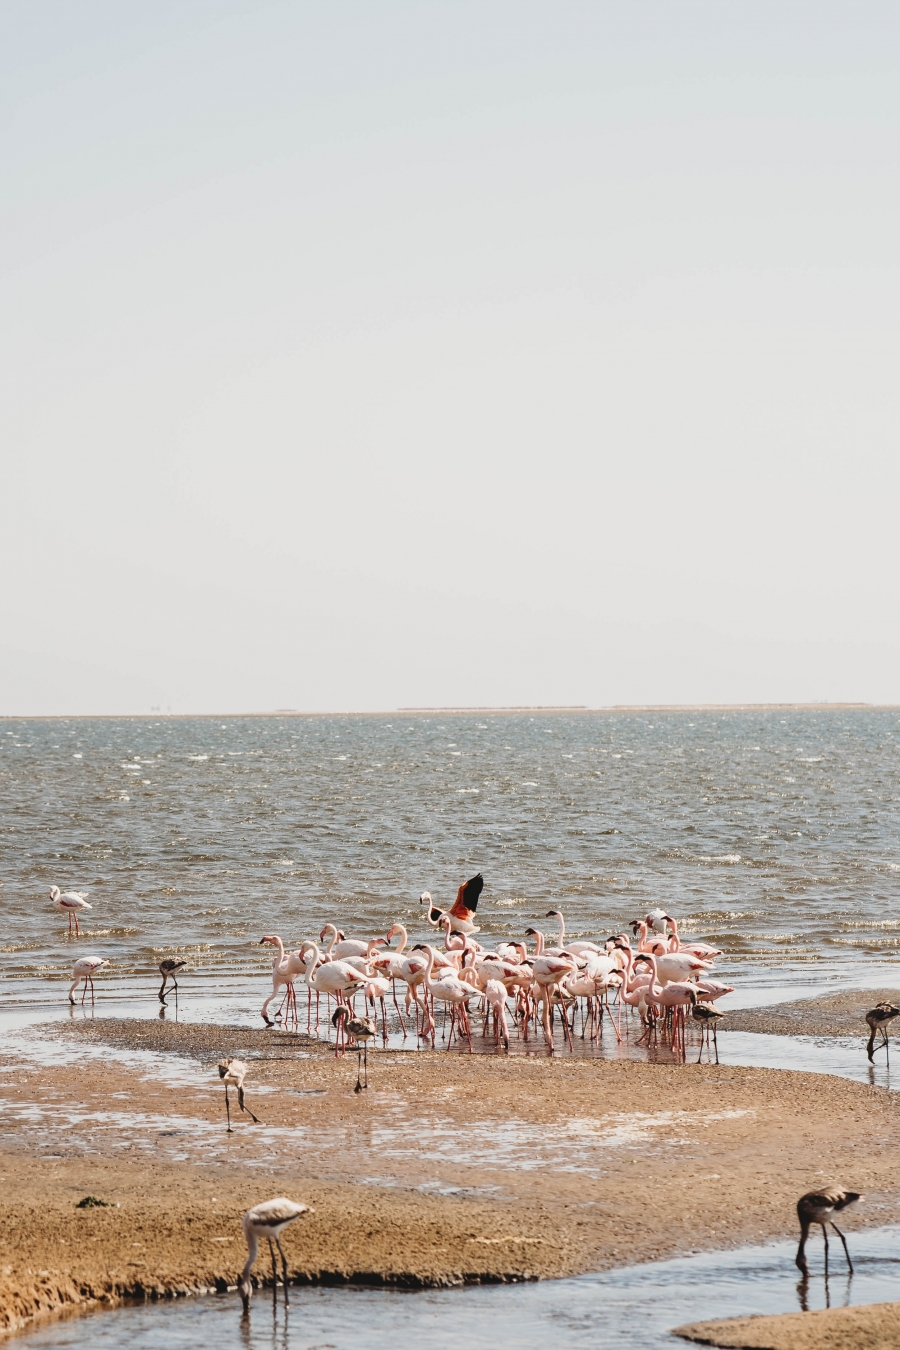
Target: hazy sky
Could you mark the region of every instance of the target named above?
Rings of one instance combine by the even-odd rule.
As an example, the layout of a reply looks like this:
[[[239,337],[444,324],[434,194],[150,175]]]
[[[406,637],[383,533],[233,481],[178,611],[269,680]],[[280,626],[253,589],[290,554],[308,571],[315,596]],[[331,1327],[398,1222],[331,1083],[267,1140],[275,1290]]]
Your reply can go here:
[[[0,475],[0,713],[373,709],[412,705],[844,699],[900,702],[898,563],[900,350],[900,9],[892,3],[454,0],[265,3],[260,0],[8,0],[0,9],[2,168]]]

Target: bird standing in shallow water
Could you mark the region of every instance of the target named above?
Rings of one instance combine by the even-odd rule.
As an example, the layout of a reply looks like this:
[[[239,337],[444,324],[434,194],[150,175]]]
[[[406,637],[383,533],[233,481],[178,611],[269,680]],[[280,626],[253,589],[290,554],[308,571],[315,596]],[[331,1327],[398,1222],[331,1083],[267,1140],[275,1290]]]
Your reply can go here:
[[[717,1045],[717,1022],[726,1015],[707,1003],[698,1001],[693,1006],[691,1012],[692,1017],[700,1022],[701,1028],[700,1054],[697,1059],[699,1064],[701,1057],[705,1039],[708,1049],[710,1034],[715,1051],[715,1063],[719,1063]]]
[[[74,919],[74,930],[76,937],[80,935],[78,923],[78,912],[84,910],[90,910],[92,907],[81,893],[73,892],[61,892],[58,886],[53,885],[50,889],[50,897],[55,907],[68,914],[68,934],[72,935]]]
[[[340,1005],[332,1016],[332,1024],[337,1028],[342,1021],[344,1032],[353,1038],[357,1045],[358,1057],[358,1072],[356,1085],[354,1091],[358,1093],[368,1087],[367,1070],[367,1043],[377,1035],[377,1026],[374,1021],[366,1017],[354,1016],[346,1005]],[[366,1083],[361,1083],[361,1070],[364,1065]]]
[[[93,974],[110,962],[98,957],[84,957],[76,961],[73,968],[74,979],[68,994],[69,1002],[74,1005],[75,1001],[74,992],[78,984],[83,980],[84,987],[81,1000],[83,1005],[89,985],[92,997],[92,1005],[94,1001],[94,995]]]
[[[280,1197],[262,1203],[247,1211],[243,1216],[242,1225],[248,1249],[248,1258],[241,1274],[238,1286],[242,1300],[244,1314],[248,1314],[252,1289],[250,1273],[258,1253],[259,1238],[264,1237],[268,1240],[272,1259],[273,1281],[273,1297],[277,1298],[277,1273],[273,1243],[277,1245],[281,1256],[285,1303],[289,1303],[286,1259],[280,1240],[280,1233],[289,1224],[305,1213],[313,1212],[307,1205],[296,1203],[285,1197]]]
[[[158,968],[163,978],[158,997],[161,1002],[165,1002],[165,995],[166,985],[169,979],[171,979],[176,991],[176,1007],[178,986],[175,977],[175,972],[185,966],[186,962],[182,960],[178,961],[173,959],[165,959],[159,963]]]
[[[887,1001],[878,1002],[876,1007],[867,1012],[865,1018],[870,1030],[870,1035],[867,1045],[867,1055],[870,1062],[874,1062],[873,1058],[875,1047],[876,1036],[880,1031],[881,1037],[880,1043],[886,1050],[886,1059],[889,1067],[889,1057],[888,1034],[890,1022],[900,1014],[900,1007]]]
[[[811,1225],[816,1223],[822,1226],[825,1251],[825,1274],[828,1269],[828,1242],[826,1226],[829,1222],[842,1241],[851,1275],[854,1271],[844,1235],[831,1218],[832,1213],[848,1209],[862,1199],[861,1195],[838,1186],[832,1186],[803,1195],[798,1202],[797,1211],[801,1229],[801,1237],[796,1257],[796,1264],[806,1277],[809,1272],[804,1250]]]
[[[233,1132],[230,1122],[230,1106],[228,1092],[229,1085],[236,1087],[240,1109],[250,1115],[254,1123],[260,1123],[257,1117],[245,1104],[243,1086],[249,1067],[246,1062],[233,1058],[218,1063],[218,1074],[225,1084],[225,1092],[227,1123],[227,1132]]]

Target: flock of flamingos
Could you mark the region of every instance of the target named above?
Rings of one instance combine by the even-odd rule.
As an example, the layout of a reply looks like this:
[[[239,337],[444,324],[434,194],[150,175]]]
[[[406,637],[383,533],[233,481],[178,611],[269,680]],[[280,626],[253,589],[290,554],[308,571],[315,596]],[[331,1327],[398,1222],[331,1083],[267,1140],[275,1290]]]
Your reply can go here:
[[[483,1037],[492,1033],[496,1044],[508,1051],[512,1027],[523,1038],[541,1034],[552,1050],[557,1019],[570,1047],[580,1019],[580,1035],[596,1041],[606,1019],[620,1041],[622,1009],[637,1009],[642,1025],[642,1041],[659,1034],[669,1038],[676,1053],[685,1054],[685,1020],[688,1013],[701,1023],[700,1053],[716,1051],[717,1000],[733,988],[708,976],[719,950],[703,942],[683,941],[675,918],[656,908],[632,925],[632,934],[620,933],[601,941],[566,940],[564,915],[553,909],[547,915],[559,928],[555,944],[549,946],[542,931],[529,927],[521,940],[500,941],[489,950],[477,941],[476,910],[484,883],[480,873],[460,886],[452,908],[442,911],[426,890],[421,897],[431,925],[442,933],[442,941],[410,945],[406,927],[397,921],[384,937],[348,938],[332,923],[325,924],[317,942],[310,940],[288,951],[278,935],[264,934],[260,943],[274,947],[272,990],[260,1008],[264,1023],[298,1030],[301,1021],[295,985],[306,985],[306,1030],[318,1034],[321,995],[336,1004],[331,1020],[336,1030],[336,1054],[350,1041],[362,1053],[379,1034],[388,1039],[387,998],[391,997],[404,1039],[410,1034],[434,1048],[437,1034],[436,1009],[443,1009],[445,1047],[465,1042],[472,1049],[471,1006],[480,1008]],[[93,976],[108,962],[94,955],[76,961],[68,1000],[74,1004],[78,986],[94,1000]],[[79,934],[79,913],[91,908],[83,894],[51,888],[51,900],[68,915],[69,931]],[[176,974],[186,962],[164,959],[159,999],[164,1003],[170,979],[177,994]],[[356,1012],[356,999],[362,998],[364,1013]]]
[[[318,938],[324,949],[311,940],[288,952],[278,934],[263,935],[260,943],[274,947],[272,990],[260,1008],[264,1023],[299,1030],[296,982],[306,985],[306,1030],[318,1034],[321,995],[336,1003],[330,1020],[336,1031],[336,1055],[349,1043],[357,1049],[357,1093],[368,1086],[367,1047],[380,1034],[388,1042],[386,999],[391,996],[402,1032],[434,1048],[437,1034],[435,1011],[442,1007],[445,1047],[472,1045],[471,1004],[480,1010],[483,1035],[508,1052],[512,1027],[521,1038],[542,1034],[552,1052],[556,1018],[570,1047],[576,1033],[597,1040],[606,1021],[621,1041],[623,1008],[638,1010],[642,1042],[662,1035],[684,1059],[687,1014],[700,1023],[700,1054],[717,1055],[716,1024],[723,1015],[714,1003],[734,989],[708,975],[721,951],[706,943],[681,940],[676,919],[657,907],[632,924],[632,933],[619,933],[600,941],[566,940],[564,915],[553,909],[545,915],[559,927],[556,944],[547,946],[543,932],[529,927],[523,936],[535,945],[531,952],[525,940],[500,941],[489,950],[477,941],[476,909],[484,884],[480,873],[459,887],[455,903],[446,911],[435,905],[427,890],[419,899],[428,907],[428,922],[442,933],[442,942],[410,944],[405,925],[396,921],[384,937],[350,939],[332,923],[326,923]],[[238,1286],[245,1315],[249,1310],[253,1267],[262,1237],[269,1241],[273,1289],[277,1294],[276,1246],[280,1254],[284,1299],[288,1303],[288,1269],[279,1234],[309,1208],[280,1196],[248,1210],[242,1220],[248,1255]],[[828,1259],[827,1225],[839,1234],[852,1272],[847,1243],[832,1217],[855,1204],[861,1196],[837,1186],[803,1196],[797,1205],[802,1237],[795,1262],[808,1275],[805,1247],[811,1225],[821,1225]],[[239,1108],[259,1124],[244,1098],[248,1064],[232,1057],[217,1065],[225,1090],[227,1131],[232,1132],[228,1087],[236,1089]],[[900,1007],[885,1002],[866,1015],[871,1035],[866,1050],[871,1061],[877,1035],[886,1050],[889,1023],[900,1015]],[[69,932],[79,936],[79,914],[92,908],[83,894],[52,887],[52,904],[68,915]],[[109,962],[94,955],[76,960],[68,998],[73,1005],[79,984],[94,1002],[93,976]],[[168,958],[160,963],[159,1001],[165,1003],[170,979],[177,995],[176,973],[187,963]],[[361,996],[364,1011],[355,1009]]]

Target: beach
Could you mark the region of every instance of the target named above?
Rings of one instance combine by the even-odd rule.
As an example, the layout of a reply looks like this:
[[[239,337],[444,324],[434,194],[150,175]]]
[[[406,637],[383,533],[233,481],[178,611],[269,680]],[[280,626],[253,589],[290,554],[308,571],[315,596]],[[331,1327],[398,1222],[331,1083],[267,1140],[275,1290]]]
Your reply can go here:
[[[883,1090],[820,1075],[711,1065],[622,1063],[575,1058],[474,1055],[452,1051],[370,1052],[370,1089],[355,1094],[356,1055],[336,1058],[330,1045],[277,1032],[97,1016],[93,1020],[51,1025],[34,1033],[52,1062],[3,1059],[0,1223],[6,1255],[0,1286],[6,1331],[54,1310],[233,1287],[245,1256],[239,1216],[262,1197],[284,1193],[315,1211],[290,1227],[283,1238],[293,1281],[361,1281],[403,1287],[554,1278],[792,1234],[796,1194],[827,1178],[851,1176],[867,1198],[856,1223],[883,1224],[899,1218],[897,1150],[900,1143],[900,1098]],[[246,1098],[262,1125],[237,1112],[233,1135],[225,1134],[224,1093],[215,1070],[216,1059],[234,1052],[252,1063]],[[104,1203],[85,1210],[75,1206],[88,1195]]]

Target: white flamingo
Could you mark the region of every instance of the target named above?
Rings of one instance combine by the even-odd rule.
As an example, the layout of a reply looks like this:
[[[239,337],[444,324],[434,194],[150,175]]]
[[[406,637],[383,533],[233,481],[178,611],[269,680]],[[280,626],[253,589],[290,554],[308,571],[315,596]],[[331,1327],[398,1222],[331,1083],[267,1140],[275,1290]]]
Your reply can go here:
[[[286,1258],[280,1240],[280,1235],[284,1228],[303,1214],[315,1212],[307,1206],[283,1197],[279,1197],[257,1205],[245,1213],[241,1222],[248,1249],[248,1258],[242,1271],[238,1286],[245,1314],[249,1313],[252,1283],[250,1274],[258,1253],[259,1238],[268,1239],[272,1259],[273,1281],[277,1297],[277,1276],[273,1243],[277,1246],[281,1256],[285,1303],[289,1302]]]
[[[61,892],[59,887],[54,885],[50,889],[50,898],[56,908],[68,914],[68,934],[73,932],[73,919],[75,936],[80,936],[78,920],[78,912],[86,910],[92,910],[92,906],[88,902],[83,894],[73,891]]]
[[[467,1000],[479,993],[475,986],[452,974],[444,974],[442,978],[435,980],[432,977],[436,953],[435,948],[427,944],[421,944],[413,949],[427,952],[427,965],[423,982],[425,990],[432,998],[449,1005],[451,1009],[451,1028],[447,1046],[449,1050],[452,1039],[454,1023],[458,1014],[462,1026],[467,1035],[471,1050],[471,1031],[466,1011]],[[435,1029],[434,1020],[426,1005],[428,1024],[426,1034],[434,1035]]]
[[[73,968],[74,979],[68,993],[69,1002],[74,1005],[75,1001],[74,993],[78,984],[84,981],[84,988],[81,1001],[83,1005],[88,987],[90,987],[93,1005],[95,1000],[93,975],[103,967],[109,964],[109,960],[93,956],[87,956],[76,961]]]
[[[565,941],[565,923],[563,914],[555,909],[547,912],[546,917],[555,918],[558,922],[560,931],[559,940],[559,949],[583,955],[589,952],[598,953],[602,950],[597,944],[587,940],[575,940]]]

